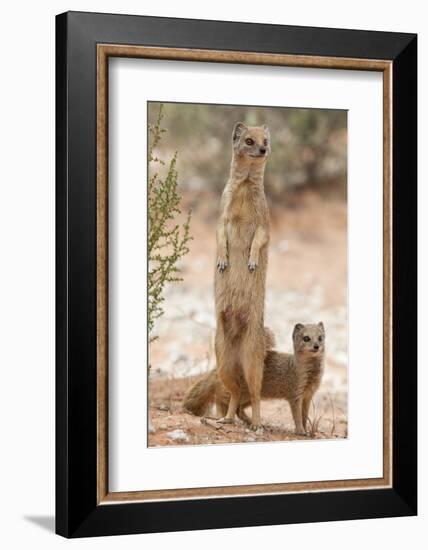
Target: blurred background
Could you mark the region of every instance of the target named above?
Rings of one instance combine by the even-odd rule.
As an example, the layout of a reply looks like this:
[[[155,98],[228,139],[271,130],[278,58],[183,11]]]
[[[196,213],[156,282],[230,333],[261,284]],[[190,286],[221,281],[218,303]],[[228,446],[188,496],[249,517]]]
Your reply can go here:
[[[347,111],[286,108],[278,108],[167,103],[163,104],[164,120],[163,125],[169,132],[162,141],[160,152],[169,158],[177,150],[181,191],[193,191],[196,196],[201,192],[221,193],[228,175],[231,157],[231,137],[234,123],[240,121],[250,126],[267,124],[271,132],[272,152],[268,166],[266,192],[269,199],[275,201],[292,192],[312,189],[324,194],[340,194],[342,199],[346,198],[347,138]],[[155,124],[160,104],[148,103],[149,123]]]
[[[213,347],[215,328],[213,284],[216,249],[215,233],[221,193],[228,178],[232,152],[231,137],[234,124],[239,120],[250,126],[267,124],[270,130],[272,151],[265,170],[265,190],[271,217],[271,228],[266,298],[265,323],[275,332],[278,351],[292,351],[291,335],[294,324],[323,321],[326,328],[327,360],[323,385],[317,396],[318,411],[323,418],[320,428],[322,433],[343,438],[347,433],[347,112],[338,110],[329,110],[164,103],[162,125],[166,130],[155,151],[155,155],[167,163],[177,152],[178,189],[182,199],[182,213],[178,220],[182,222],[191,208],[190,232],[193,238],[189,253],[178,262],[183,281],[169,284],[165,290],[164,315],[155,322],[154,334],[158,337],[150,344],[150,405],[153,409],[154,424],[151,445],[171,444],[160,425],[168,430],[179,425],[177,417],[182,394],[195,376],[216,367]],[[262,405],[262,417],[270,424],[285,428],[292,426],[287,403]],[[150,101],[148,105],[148,121],[155,125],[161,104]],[[189,442],[201,442],[189,436]]]

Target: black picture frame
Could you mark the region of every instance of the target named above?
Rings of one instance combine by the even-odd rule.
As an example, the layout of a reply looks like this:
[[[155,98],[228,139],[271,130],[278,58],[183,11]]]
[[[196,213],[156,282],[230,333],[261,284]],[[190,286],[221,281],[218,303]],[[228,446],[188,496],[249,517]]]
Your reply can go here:
[[[134,16],[70,12],[56,16],[56,25],[56,533],[66,537],[76,537],[342,520],[416,515],[417,509],[417,149],[417,35],[410,34]],[[96,216],[97,126],[96,111],[96,47],[98,43],[274,53],[311,56],[327,56],[392,61],[392,153],[393,203],[392,264],[392,321],[393,479],[391,488],[331,491],[224,498],[97,504],[97,392],[96,239],[97,235]]]

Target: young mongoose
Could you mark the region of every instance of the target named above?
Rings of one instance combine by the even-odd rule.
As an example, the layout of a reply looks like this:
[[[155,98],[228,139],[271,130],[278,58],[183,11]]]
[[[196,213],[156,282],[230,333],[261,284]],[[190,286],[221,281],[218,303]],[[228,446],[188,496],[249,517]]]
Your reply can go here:
[[[229,179],[222,194],[217,234],[217,266],[214,285],[217,327],[215,341],[215,347],[218,375],[229,392],[230,398],[224,421],[230,423],[234,421],[240,399],[242,371],[247,385],[252,406],[252,428],[257,429],[260,425],[260,394],[264,359],[266,350],[264,330],[264,309],[269,231],[269,214],[264,191],[264,173],[266,160],[270,152],[270,136],[267,126],[249,127],[238,121],[234,128],[232,136],[232,146],[233,154]]]
[[[272,350],[268,350],[265,358],[261,392],[261,399],[285,399],[289,401],[295,425],[296,434],[306,434],[309,407],[312,399],[321,382],[324,369],[325,341],[325,332],[323,323],[317,324],[296,324],[293,333],[294,354],[282,353]],[[212,404],[216,404],[218,414],[223,415],[226,411],[230,395],[218,376],[216,369],[208,373],[191,387],[184,399],[183,407],[188,411],[199,416],[204,415]],[[243,377],[241,377],[241,389],[240,400],[237,412],[242,421],[251,422],[243,410],[251,403],[251,399],[248,387]]]

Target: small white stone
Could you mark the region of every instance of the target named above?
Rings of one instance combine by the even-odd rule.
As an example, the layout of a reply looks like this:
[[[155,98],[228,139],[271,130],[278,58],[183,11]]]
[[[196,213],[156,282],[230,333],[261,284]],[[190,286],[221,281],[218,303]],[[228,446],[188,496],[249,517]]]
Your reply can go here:
[[[189,436],[183,430],[179,429],[173,431],[166,434],[169,439],[176,441],[181,441],[185,442],[189,441]]]

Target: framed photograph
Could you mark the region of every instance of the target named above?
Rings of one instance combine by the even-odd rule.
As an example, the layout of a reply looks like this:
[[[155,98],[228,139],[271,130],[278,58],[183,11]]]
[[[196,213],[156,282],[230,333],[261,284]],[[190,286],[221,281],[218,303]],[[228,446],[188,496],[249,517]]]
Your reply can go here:
[[[70,12],[56,16],[56,237],[57,241],[56,424],[56,531],[64,537],[75,537],[416,515],[417,511],[416,272],[417,36],[410,34]]]

